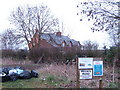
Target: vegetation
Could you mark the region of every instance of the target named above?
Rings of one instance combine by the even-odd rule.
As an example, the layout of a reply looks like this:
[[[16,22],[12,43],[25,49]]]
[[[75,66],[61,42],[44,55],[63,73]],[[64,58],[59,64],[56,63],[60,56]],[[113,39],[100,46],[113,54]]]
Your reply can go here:
[[[68,83],[66,79],[65,81],[64,78],[62,78],[54,76],[50,75],[52,76],[48,75],[44,75],[46,78],[45,79],[41,78],[42,75],[40,74],[39,78],[34,78],[26,80],[19,80],[12,82],[14,81],[10,81],[8,82],[2,83],[2,88],[59,88],[57,87],[62,88],[60,85],[62,83],[66,83],[67,84]]]
[[[2,49],[13,49],[20,48],[15,46],[18,46],[18,44],[24,43],[28,45],[30,43],[31,39],[34,35],[36,33],[36,29],[37,29],[39,33],[39,37],[42,33],[50,32],[48,33],[56,32],[58,31],[58,27],[59,23],[58,18],[57,18],[53,15],[52,14],[50,10],[47,6],[43,5],[39,5],[41,6],[30,6],[22,7],[18,6],[18,8],[17,8],[11,12],[9,19],[10,20],[10,24],[12,24],[16,27],[10,29],[4,30],[6,31],[2,33],[1,38],[2,45]]]
[[[105,45],[104,50],[98,50],[98,44],[90,41],[85,41],[83,46],[82,49],[76,50],[73,47],[72,49],[66,48],[68,50],[64,50],[64,48],[34,48],[29,51],[25,50],[14,50],[14,44],[18,44],[24,42],[24,40],[28,44],[35,33],[35,29],[37,28],[39,33],[39,37],[42,33],[50,32],[54,32],[56,31],[53,31],[58,29],[58,19],[54,17],[51,14],[49,8],[46,6],[41,5],[40,7],[34,6],[36,7],[29,7],[29,6],[25,8],[21,7],[19,7],[14,11],[12,13],[10,18],[11,23],[15,25],[16,27],[14,31],[10,30],[6,30],[6,32],[2,34],[2,54],[3,62],[1,65],[6,67],[11,65],[12,66],[17,65],[15,64],[22,66],[26,66],[27,69],[30,68],[36,69],[39,73],[39,77],[26,80],[18,80],[14,82],[8,81],[10,82],[1,83],[3,88],[75,88],[76,84],[76,66],[74,65],[65,65],[66,60],[71,60],[76,58],[76,56],[83,57],[103,57],[104,62],[106,62],[104,65],[104,75],[103,79],[104,83],[104,88],[117,88],[119,85],[119,80],[120,76],[118,76],[119,71],[117,71],[118,67],[120,67],[120,57],[119,53],[120,49],[120,42],[117,40],[120,38],[120,34],[118,26],[118,23],[120,20],[118,13],[119,2],[100,2],[96,1],[98,2],[84,2],[80,3],[84,8],[79,12],[87,17],[88,17],[88,21],[94,20],[93,26],[90,30],[97,31],[109,31],[109,33],[115,45],[109,48],[111,49],[107,49]],[[98,81],[96,80],[89,80],[85,81],[81,81],[81,87],[84,88],[90,88],[90,87],[94,88],[98,87]],[[34,62],[28,62],[30,61],[25,59],[29,59],[33,61]],[[9,60],[5,60],[5,58],[10,58]],[[77,5],[78,9],[81,6]],[[17,62],[21,61],[22,63],[22,64]],[[16,62],[15,60],[11,59],[16,59]],[[23,62],[24,60],[25,62],[24,64]],[[109,6],[110,8],[106,7]],[[82,21],[82,19],[79,20]]]
[[[20,40],[24,40],[24,43],[25,41],[28,45],[30,41],[30,40],[36,32],[36,28],[37,29],[39,33],[39,37],[42,33],[49,32],[55,32],[58,28],[58,18],[54,17],[54,14],[53,16],[50,10],[47,6],[43,5],[39,5],[41,6],[34,6],[28,7],[30,6],[23,7],[19,7],[11,13],[10,17],[10,21],[14,26],[15,24],[16,29],[15,27],[14,36],[15,34],[17,38],[18,36]]]
[[[77,7],[79,11],[77,14],[78,16],[79,14],[81,18],[80,19],[81,22],[83,18],[84,20],[84,17],[87,17],[89,22],[91,20],[93,21],[93,25],[91,29],[94,31],[109,31],[113,30],[118,32],[119,31],[118,27],[119,29],[118,25],[120,20],[119,12],[118,14],[119,10],[118,8],[120,7],[119,3],[120,5],[120,2],[118,2],[115,0],[112,1],[108,0],[103,0],[99,1],[90,1],[92,2],[86,1],[85,3],[85,1],[78,3]],[[118,34],[120,34],[119,32]]]
[[[76,65],[72,65],[58,64],[53,63],[51,64],[37,64],[37,65],[35,64],[32,66],[25,64],[23,65],[27,66],[23,68],[30,70],[31,69],[32,69],[36,70],[39,74],[39,77],[37,78],[35,78],[23,80],[12,81],[1,83],[0,84],[2,84],[2,88],[76,88]],[[113,84],[112,79],[112,67],[107,65],[105,65],[104,70],[103,84],[103,88],[118,88],[118,83],[119,85],[118,81],[117,77],[118,77],[117,69],[115,69],[116,73],[115,71],[115,81]],[[93,79],[91,80],[83,80],[80,82],[81,88],[98,88],[99,83],[99,79]],[[7,62],[6,65],[3,61],[4,67],[8,64]],[[22,64],[19,64],[19,66],[22,66]],[[13,65],[12,62],[11,65]],[[16,63],[18,62],[17,60]],[[36,66],[38,67],[35,67]],[[30,67],[32,68],[29,68]]]
[[[67,51],[65,51],[61,48],[57,48],[53,47],[55,48],[34,48],[30,50],[29,55],[29,59],[34,61],[35,62],[39,62],[40,60],[40,63],[50,63],[54,62],[59,63],[65,63],[67,59],[68,60],[71,60],[75,58],[76,57],[76,53],[78,53],[73,50],[75,49],[70,49],[69,47]]]
[[[2,58],[10,58],[19,59],[17,60],[22,59],[26,59],[26,57],[28,56],[28,52],[29,51],[25,50],[20,49],[22,50],[18,50],[14,51],[16,50],[7,49],[6,50],[2,50]]]

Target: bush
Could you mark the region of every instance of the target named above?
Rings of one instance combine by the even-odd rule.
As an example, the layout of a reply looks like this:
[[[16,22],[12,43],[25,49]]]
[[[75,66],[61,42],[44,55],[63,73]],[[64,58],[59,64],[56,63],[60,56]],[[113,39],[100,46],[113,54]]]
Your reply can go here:
[[[8,50],[2,50],[2,58],[9,58],[22,59],[26,59],[27,55],[28,55],[28,51],[26,50],[22,50],[22,49],[17,51],[13,50],[6,49]]]
[[[65,59],[71,59],[71,61],[74,57],[75,59],[76,53],[75,54],[73,50],[69,50],[68,48],[68,51],[66,51],[60,48],[56,48],[54,47],[52,48],[32,48],[29,53],[29,59],[34,61],[35,63],[39,61],[38,60],[42,59],[41,60],[41,62],[44,63],[44,62],[49,63],[55,62],[58,63],[63,63],[67,60]]]
[[[104,57],[106,57],[105,60],[107,63],[112,64],[113,64],[114,60],[114,58],[116,58],[118,53],[117,50],[118,48],[114,46],[110,47],[110,49],[106,50],[106,53]]]
[[[110,82],[109,84],[109,88],[118,88],[118,83]]]
[[[20,59],[26,59],[26,58],[28,55],[28,51],[26,50],[20,49],[22,50],[18,50],[17,53],[17,58]]]
[[[2,50],[2,58],[6,58],[10,57],[15,58],[15,57],[17,54],[15,51],[11,50],[7,49],[9,50]]]

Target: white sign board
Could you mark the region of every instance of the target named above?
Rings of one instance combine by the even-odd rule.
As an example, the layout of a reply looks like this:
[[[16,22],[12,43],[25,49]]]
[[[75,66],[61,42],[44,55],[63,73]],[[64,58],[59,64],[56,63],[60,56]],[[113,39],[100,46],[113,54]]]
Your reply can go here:
[[[93,68],[93,76],[103,76],[103,61],[94,61],[93,64],[94,65]]]
[[[92,70],[80,70],[80,79],[92,79]]]
[[[78,58],[78,68],[80,69],[93,68],[93,58]]]

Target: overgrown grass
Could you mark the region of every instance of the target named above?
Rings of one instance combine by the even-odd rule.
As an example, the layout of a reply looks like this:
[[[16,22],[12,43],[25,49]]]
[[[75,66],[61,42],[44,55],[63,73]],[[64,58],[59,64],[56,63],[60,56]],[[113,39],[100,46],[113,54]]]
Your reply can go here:
[[[26,80],[22,80],[12,81],[4,82],[2,85],[3,88],[32,88],[36,87],[37,81],[37,79],[30,79]]]
[[[66,84],[70,82],[66,81],[68,80],[62,77],[57,77],[52,75],[42,74],[46,77],[45,78],[41,78],[44,76],[41,75],[37,78],[33,78],[25,80],[10,81],[2,83],[2,88],[62,88],[62,86],[60,86],[61,84],[66,83]]]
[[[110,82],[108,88],[118,88],[118,83]]]
[[[34,69],[39,73],[39,77],[38,78],[34,78],[26,80],[22,80],[12,81],[2,83],[2,87],[5,88],[75,88],[76,86],[76,65],[62,65],[60,64],[58,65],[54,63],[50,64],[36,64],[36,65],[32,63],[28,63],[26,62],[25,64],[21,64],[17,63],[17,62],[16,60],[13,64],[15,65],[15,63],[16,63],[22,67],[26,66],[24,67],[29,70]],[[112,65],[111,67],[109,66],[105,66],[104,69],[103,84],[103,88],[113,88],[117,87],[118,79],[117,80],[118,72],[120,71],[115,71],[115,83],[109,83],[112,82],[112,75],[113,77],[112,70]],[[90,80],[81,80],[80,83],[80,87],[83,88],[98,88],[99,86],[99,79],[94,79]],[[8,64],[6,63],[10,61],[5,60],[4,63],[5,64],[7,65]],[[12,65],[12,61],[11,59],[11,65]],[[9,64],[10,64],[10,63],[7,63]],[[117,70],[119,70],[118,68]],[[119,84],[118,86],[120,86]]]

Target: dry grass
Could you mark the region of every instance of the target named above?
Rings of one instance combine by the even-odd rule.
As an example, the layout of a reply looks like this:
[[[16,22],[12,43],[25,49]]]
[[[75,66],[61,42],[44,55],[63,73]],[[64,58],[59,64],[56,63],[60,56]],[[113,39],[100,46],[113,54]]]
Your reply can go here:
[[[55,64],[51,64],[49,65],[45,65],[45,67],[39,68],[37,71],[41,73],[48,74],[60,77],[65,77],[69,79],[71,81],[75,81],[76,79],[76,72],[75,65],[59,65]]]
[[[53,76],[66,78],[66,80],[70,83],[64,84],[61,85],[64,87],[71,88],[75,88],[76,84],[76,65],[61,65],[63,64],[58,65],[54,63],[55,64],[42,64],[42,65],[42,67],[40,67],[41,65],[38,65],[38,67],[38,68],[35,69],[39,72],[40,76],[41,74],[40,78],[43,79],[41,78],[46,78],[45,74],[46,76],[46,74],[49,75],[53,75]],[[108,66],[107,66],[105,67],[104,68],[103,84],[104,89],[105,88],[109,87],[109,83],[112,82],[112,75],[113,77],[112,71],[112,67]],[[98,88],[99,86],[99,81],[100,77],[99,79],[85,80],[80,80],[80,87],[83,88]],[[13,64],[20,64],[18,65],[25,64],[33,64],[33,62],[30,62],[22,60],[20,61],[8,59],[2,59],[2,64],[8,65]],[[117,77],[118,73],[116,71],[115,76],[115,82],[119,81],[118,80]],[[0,60],[1,62],[1,58]]]
[[[33,64],[33,62],[28,60],[20,60],[9,58],[3,58],[1,59],[0,57],[0,61],[2,65],[7,65],[20,64]]]
[[[76,66],[74,65],[66,65],[68,66],[64,65],[51,64],[49,65],[45,65],[47,66],[38,69],[37,71],[41,73],[44,73],[60,77],[66,77],[69,81],[74,83],[74,87],[75,86],[76,80]],[[109,87],[109,83],[113,82],[112,81],[112,75],[113,77],[112,71],[112,67],[105,67],[104,70],[104,76],[100,78],[96,78],[91,80],[80,80],[80,87],[85,88],[99,88],[99,80],[102,79],[103,79],[103,88],[107,88]],[[118,80],[117,77],[118,73],[115,73],[115,82],[119,81]],[[44,76],[43,77],[44,79]]]

